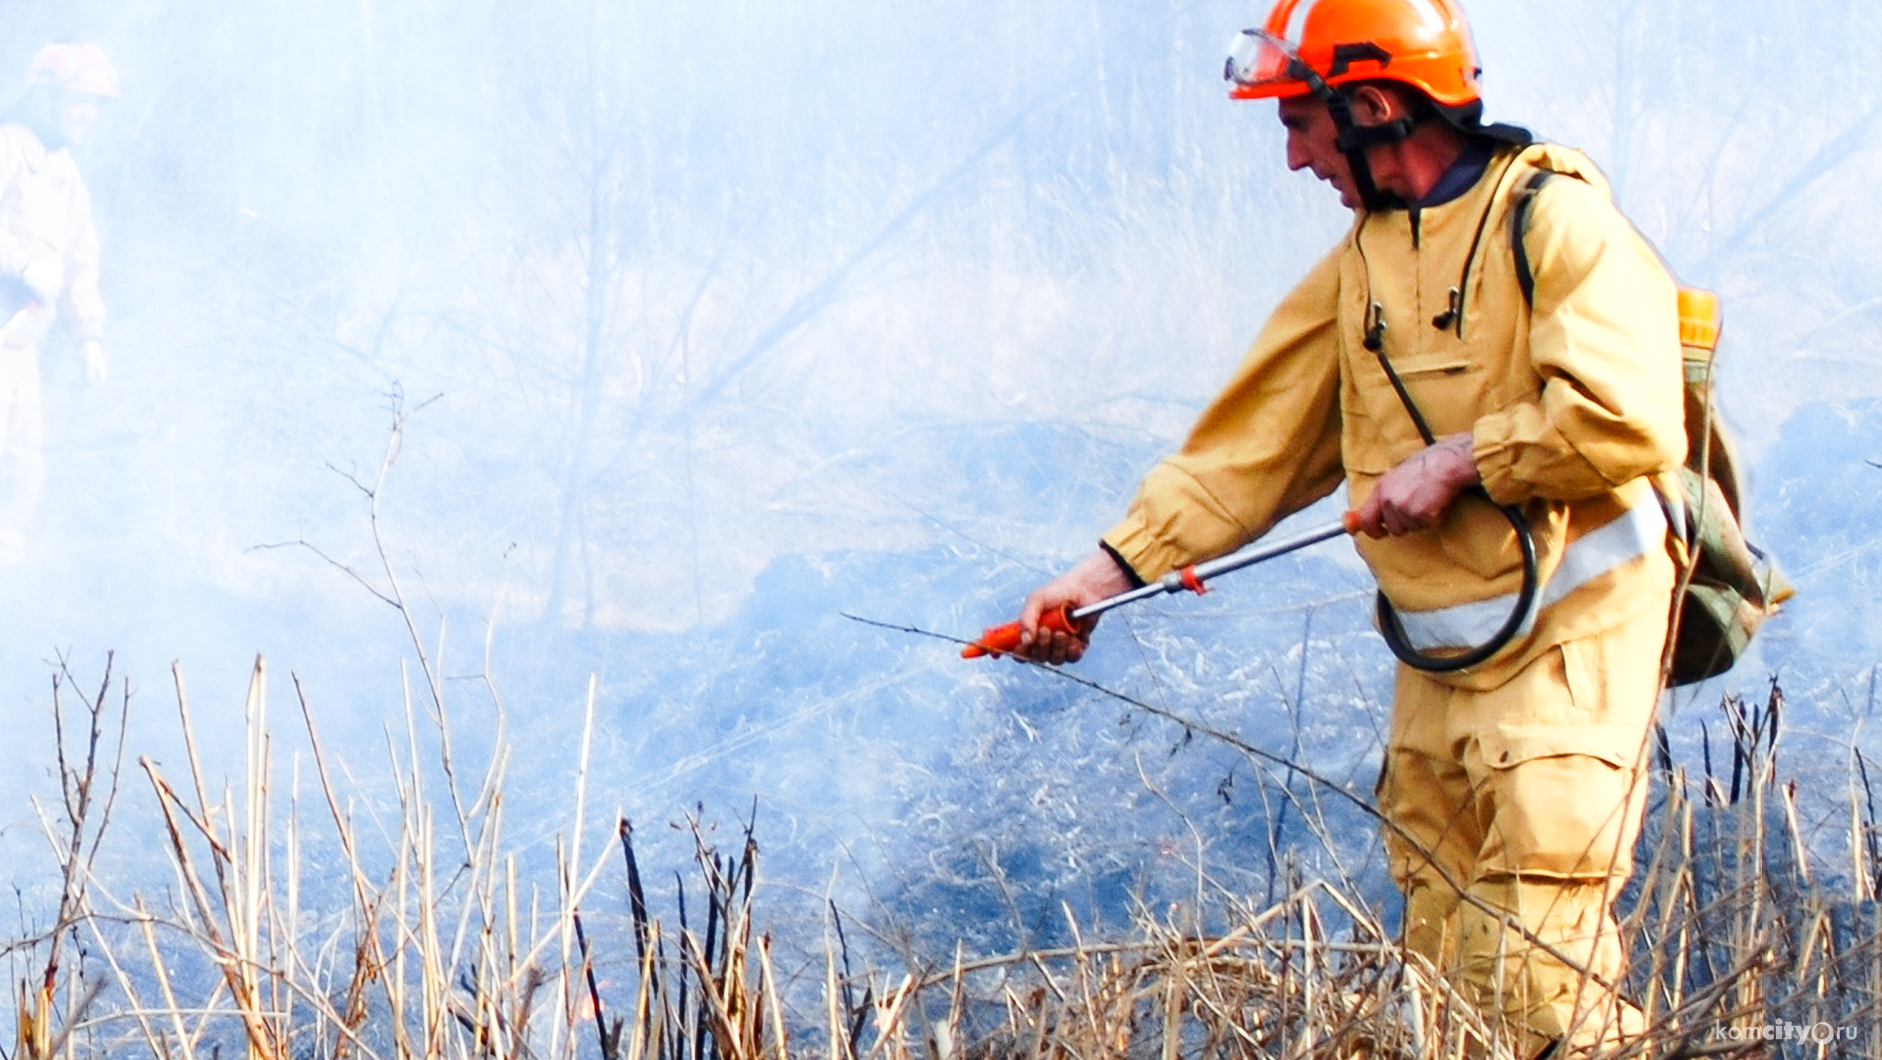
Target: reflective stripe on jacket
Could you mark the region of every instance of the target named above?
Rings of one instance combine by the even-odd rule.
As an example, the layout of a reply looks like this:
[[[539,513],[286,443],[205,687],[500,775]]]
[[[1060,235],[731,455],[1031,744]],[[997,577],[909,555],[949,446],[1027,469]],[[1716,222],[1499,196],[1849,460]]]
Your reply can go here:
[[[1478,471],[1492,500],[1522,506],[1534,529],[1545,590],[1529,643],[1508,656],[1609,627],[1648,606],[1666,607],[1672,571],[1649,478],[1675,467],[1684,456],[1683,398],[1675,286],[1653,251],[1612,204],[1604,179],[1580,153],[1547,144],[1499,150],[1474,188],[1440,207],[1359,214],[1344,241],[1283,299],[1227,387],[1204,412],[1183,448],[1149,473],[1124,519],[1104,537],[1144,579],[1235,549],[1345,481],[1357,505],[1379,477],[1425,445],[1364,336],[1370,313],[1383,322],[1383,350],[1436,437],[1470,431]],[[1499,625],[1520,582],[1520,560],[1509,525],[1488,503],[1466,496],[1430,531],[1356,544],[1406,625],[1431,647],[1478,641],[1479,615],[1503,607],[1490,627]],[[1510,208],[1527,176],[1538,167],[1574,178],[1548,181],[1532,204],[1524,243],[1536,282],[1532,309],[1518,287],[1508,226]]]
[[[1628,508],[1623,514],[1567,544],[1559,563],[1542,588],[1519,635],[1532,631],[1538,614],[1585,585],[1663,547],[1667,530],[1666,517],[1657,503]],[[1485,643],[1498,633],[1518,601],[1517,594],[1511,593],[1482,600],[1425,611],[1398,611],[1400,624],[1410,644],[1421,651],[1449,648],[1468,648]]]

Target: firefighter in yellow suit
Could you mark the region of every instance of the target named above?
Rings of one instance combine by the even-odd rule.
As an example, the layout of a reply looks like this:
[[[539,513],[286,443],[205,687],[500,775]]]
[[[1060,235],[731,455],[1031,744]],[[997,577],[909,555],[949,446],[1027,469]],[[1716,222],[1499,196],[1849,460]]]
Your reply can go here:
[[[1603,178],[1579,152],[1531,141],[1523,129],[1482,123],[1476,60],[1462,14],[1451,0],[1281,0],[1262,30],[1245,31],[1227,68],[1236,98],[1278,98],[1290,166],[1331,183],[1355,217],[1346,238],[1281,301],[1228,386],[1202,415],[1182,449],[1149,473],[1127,513],[1089,558],[1027,598],[1020,654],[1049,663],[1077,660],[1090,630],[1068,634],[1039,623],[1049,609],[1081,606],[1247,544],[1282,518],[1345,485],[1363,535],[1355,538],[1415,655],[1440,660],[1492,638],[1509,620],[1523,579],[1516,530],[1497,505],[1517,507],[1531,527],[1540,591],[1512,641],[1486,661],[1452,673],[1400,665],[1379,799],[1392,873],[1406,895],[1405,940],[1495,1016],[1520,1055],[1566,1056],[1634,1031],[1639,1015],[1617,993],[1625,961],[1609,906],[1627,875],[1644,799],[1644,746],[1655,709],[1674,571],[1654,481],[1680,464],[1685,451],[1677,288],[1654,252],[1614,206]],[[1533,285],[1525,296],[1510,226],[1528,196],[1520,244]]]
[[[0,119],[0,562],[19,561],[44,477],[39,352],[55,321],[63,316],[79,345],[88,378],[96,383],[106,374],[102,340],[105,310],[99,287],[99,252],[88,192],[72,155],[98,117],[101,100],[119,96],[119,77],[101,49],[90,43],[52,43],[39,50],[28,69],[25,94]]]

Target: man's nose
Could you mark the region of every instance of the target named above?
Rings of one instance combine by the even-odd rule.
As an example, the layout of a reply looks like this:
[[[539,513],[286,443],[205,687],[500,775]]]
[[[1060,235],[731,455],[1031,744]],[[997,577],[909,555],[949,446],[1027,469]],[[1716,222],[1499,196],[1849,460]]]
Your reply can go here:
[[[1286,140],[1286,163],[1290,171],[1298,171],[1308,166],[1311,160],[1298,132],[1289,131]]]

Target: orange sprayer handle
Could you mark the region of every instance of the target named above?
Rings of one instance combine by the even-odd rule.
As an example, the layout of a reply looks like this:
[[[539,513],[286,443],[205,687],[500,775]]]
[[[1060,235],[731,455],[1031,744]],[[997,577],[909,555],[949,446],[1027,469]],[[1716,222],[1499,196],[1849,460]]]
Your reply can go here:
[[[986,628],[979,640],[964,647],[961,652],[962,658],[974,658],[987,655],[998,657],[1019,648],[1023,625],[1018,620],[999,626]],[[1042,628],[1076,635],[1080,633],[1079,625],[1089,628],[1089,622],[1076,622],[1070,618],[1069,604],[1047,611],[1041,615],[1039,624]]]

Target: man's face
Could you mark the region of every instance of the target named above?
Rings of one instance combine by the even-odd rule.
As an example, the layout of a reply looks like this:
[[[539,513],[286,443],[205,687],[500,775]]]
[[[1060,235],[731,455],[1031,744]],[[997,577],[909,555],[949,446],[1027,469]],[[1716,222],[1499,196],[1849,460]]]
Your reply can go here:
[[[54,90],[49,103],[51,126],[64,145],[76,146],[82,143],[99,114],[99,98],[93,95],[63,90]]]
[[[1331,184],[1338,191],[1343,205],[1350,209],[1358,209],[1361,204],[1348,162],[1337,146],[1337,131],[1325,104],[1310,96],[1301,96],[1279,100],[1279,119],[1287,131],[1286,151],[1288,168],[1293,171],[1311,169],[1316,177]]]

